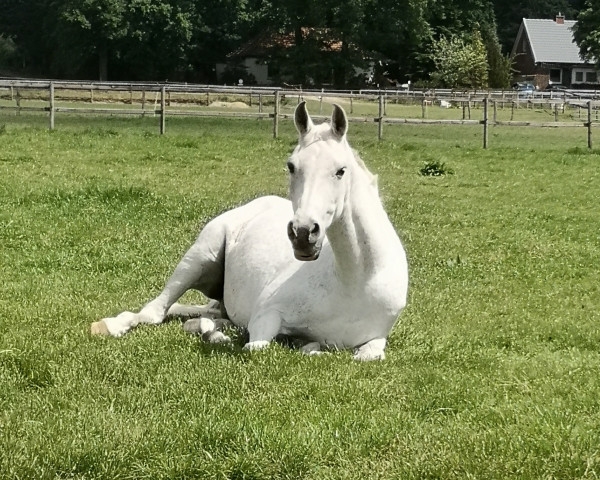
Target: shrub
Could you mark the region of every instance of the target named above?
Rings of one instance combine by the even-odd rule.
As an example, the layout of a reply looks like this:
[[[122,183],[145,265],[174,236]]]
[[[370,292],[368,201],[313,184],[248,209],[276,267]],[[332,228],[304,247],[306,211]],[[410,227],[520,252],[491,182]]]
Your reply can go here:
[[[425,164],[420,170],[421,175],[426,176],[440,176],[452,174],[455,172],[444,163],[439,161],[430,161]]]

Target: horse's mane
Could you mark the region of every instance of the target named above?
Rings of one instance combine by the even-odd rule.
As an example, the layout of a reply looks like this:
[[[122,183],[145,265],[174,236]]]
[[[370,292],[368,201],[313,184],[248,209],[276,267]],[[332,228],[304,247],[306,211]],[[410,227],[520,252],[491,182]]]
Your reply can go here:
[[[352,148],[351,150],[357,163],[362,169],[365,173],[372,187],[378,192],[378,175],[371,173],[357,151]]]

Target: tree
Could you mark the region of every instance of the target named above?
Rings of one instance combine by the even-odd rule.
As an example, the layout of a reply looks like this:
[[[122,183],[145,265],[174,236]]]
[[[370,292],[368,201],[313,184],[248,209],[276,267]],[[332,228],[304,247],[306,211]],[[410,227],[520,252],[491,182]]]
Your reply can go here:
[[[489,86],[492,88],[506,88],[510,87],[512,76],[512,68],[513,60],[509,54],[503,54],[496,31],[495,25],[486,25],[482,30],[482,38],[485,45],[489,70]]]
[[[581,56],[588,61],[596,64],[597,68],[600,68],[600,0],[586,0],[585,9],[581,11],[578,17],[577,22],[574,28],[574,37],[576,42],[579,47]]]
[[[407,81],[426,77],[429,66],[429,56],[425,54],[432,40],[433,32],[427,19],[429,0],[412,0],[401,2],[394,0],[368,0],[366,4],[365,24],[360,44],[367,50],[379,54],[379,59],[386,69],[386,77],[403,83]]]
[[[192,38],[187,48],[188,63],[198,73],[200,77],[214,81],[214,72],[215,64],[225,60],[227,54],[231,52],[243,42],[255,36],[259,31],[268,30],[273,21],[274,9],[267,0],[192,0],[195,6],[195,13],[192,19],[193,23],[193,33]]]
[[[60,17],[65,30],[59,31],[63,46],[69,47],[65,50],[70,55],[84,56],[91,53],[97,57],[98,63],[99,79],[103,81],[108,79],[108,63],[109,55],[117,42],[127,35],[127,24],[125,20],[126,3],[120,0],[65,0],[62,6]]]
[[[57,9],[53,0],[0,0],[0,33],[11,39],[15,46],[15,62],[20,68],[37,75],[49,75],[52,71],[52,64],[54,60],[54,48],[51,40],[55,27],[58,22],[57,15]]]
[[[193,36],[195,12],[193,2],[178,0],[157,1],[153,0],[130,0],[123,17],[126,23],[126,34],[115,43],[117,57],[113,60],[117,71],[131,79],[139,80],[148,79],[165,80],[171,78],[184,76],[188,65],[189,46]]]
[[[340,52],[333,56],[332,62],[333,78],[336,87],[342,88],[352,82],[355,67],[366,67],[365,52],[359,46],[365,35],[364,27],[366,14],[366,0],[337,0],[332,2],[328,9],[329,16],[327,26],[330,27],[341,43],[341,48]]]
[[[488,87],[487,54],[479,31],[474,31],[470,42],[466,42],[457,36],[449,38],[443,36],[433,43],[433,49],[431,57],[437,69],[430,76],[438,85],[450,88],[483,88]]]

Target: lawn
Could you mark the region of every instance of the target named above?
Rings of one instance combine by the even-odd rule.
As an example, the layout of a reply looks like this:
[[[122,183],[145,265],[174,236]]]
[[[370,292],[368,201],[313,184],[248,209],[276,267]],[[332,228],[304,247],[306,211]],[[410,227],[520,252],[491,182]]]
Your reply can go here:
[[[408,251],[410,274],[409,304],[390,336],[386,361],[365,364],[352,361],[350,351],[309,358],[280,344],[255,354],[242,351],[243,335],[235,332],[232,346],[212,346],[184,333],[179,322],[139,328],[120,339],[91,337],[88,327],[99,318],[141,306],[157,293],[203,224],[220,212],[266,193],[286,194],[285,160],[297,140],[291,122],[281,122],[279,139],[272,140],[272,122],[253,120],[168,118],[167,135],[158,136],[157,120],[57,116],[57,130],[48,133],[46,117],[0,115],[0,479],[153,479],[331,479],[598,478],[600,474],[600,178],[600,151],[585,149],[585,129],[492,128],[489,151],[482,150],[480,126],[385,126],[383,142],[377,142],[376,124],[350,124],[349,140],[378,177],[383,202]],[[420,173],[425,164],[436,164],[442,176],[425,176]],[[201,302],[199,294],[189,293],[183,300]]]

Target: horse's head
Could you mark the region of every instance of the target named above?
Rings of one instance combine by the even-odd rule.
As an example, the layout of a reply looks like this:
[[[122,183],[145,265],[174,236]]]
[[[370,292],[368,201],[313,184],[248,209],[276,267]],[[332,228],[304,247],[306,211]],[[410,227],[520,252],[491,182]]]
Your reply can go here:
[[[317,260],[327,229],[342,214],[349,187],[349,181],[355,161],[353,153],[346,140],[347,120],[344,110],[335,104],[330,123],[314,125],[306,109],[306,103],[302,101],[295,110],[295,124],[300,136],[298,145],[290,157],[287,164],[290,176],[290,196],[295,214],[288,225],[288,235],[293,247],[296,259],[306,261]]]

